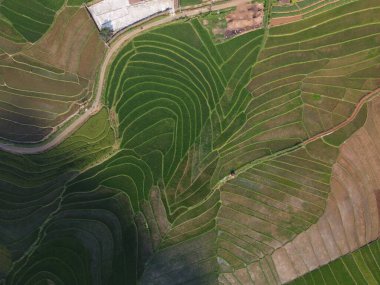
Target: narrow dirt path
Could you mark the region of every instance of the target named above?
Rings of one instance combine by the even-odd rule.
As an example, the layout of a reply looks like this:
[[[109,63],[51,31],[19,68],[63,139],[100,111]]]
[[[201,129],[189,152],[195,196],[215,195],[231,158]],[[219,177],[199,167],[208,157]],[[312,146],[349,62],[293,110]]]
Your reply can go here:
[[[65,128],[62,132],[58,134],[51,140],[43,144],[29,147],[0,143],[0,150],[17,154],[35,154],[44,152],[57,146],[72,134],[92,116],[96,114],[102,107],[101,99],[105,85],[109,64],[122,46],[127,42],[135,37],[139,34],[155,27],[172,22],[184,17],[189,17],[204,13],[233,7],[247,2],[247,0],[233,0],[225,3],[217,4],[209,6],[197,8],[192,10],[186,10],[159,20],[148,23],[141,28],[137,28],[128,32],[120,34],[120,36],[112,42],[110,48],[108,49],[100,70],[96,96],[91,107],[82,115]]]
[[[301,144],[305,145],[312,142],[317,140],[338,130],[346,126],[354,120],[364,104],[375,96],[380,94],[380,88],[378,88],[364,96],[356,105],[354,110],[350,116],[344,121],[334,127],[330,129],[320,133],[308,139]]]
[[[235,179],[239,175],[250,169],[254,166],[263,162],[286,154],[294,151],[310,143],[330,134],[346,126],[355,119],[357,115],[360,111],[364,104],[370,100],[377,95],[380,95],[380,88],[378,88],[364,96],[356,105],[354,110],[350,116],[344,121],[332,128],[317,134],[314,136],[298,144],[288,148],[282,150],[267,156],[262,157],[246,164],[235,170],[235,175],[231,176],[232,175],[227,175],[217,182],[213,188],[215,190],[219,189],[230,180]]]
[[[53,139],[43,144],[29,147],[6,144],[0,144],[0,150],[17,154],[35,154],[44,152],[57,146],[72,134],[92,116],[94,115],[101,109],[102,105],[101,99],[105,85],[109,64],[122,46],[127,42],[135,37],[139,34],[148,30],[177,20],[184,17],[189,17],[208,12],[213,11],[230,8],[247,2],[247,0],[233,0],[224,3],[203,7],[191,10],[186,10],[159,20],[148,23],[141,28],[134,29],[129,32],[122,34],[115,40],[111,43],[103,62],[100,70],[97,90],[93,105],[89,108],[87,112],[82,115],[68,126],[60,133],[56,135]],[[350,117],[335,127],[319,134],[303,142],[303,145],[318,139],[335,131],[345,126],[353,120],[365,102],[380,92],[380,87],[365,96],[359,101]]]

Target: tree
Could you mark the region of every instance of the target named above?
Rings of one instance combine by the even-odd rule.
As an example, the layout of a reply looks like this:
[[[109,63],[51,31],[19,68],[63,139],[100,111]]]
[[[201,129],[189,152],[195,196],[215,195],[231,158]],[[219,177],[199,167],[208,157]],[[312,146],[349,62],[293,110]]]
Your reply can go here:
[[[113,34],[113,30],[112,23],[110,20],[108,20],[102,24],[100,31],[100,35],[102,39],[106,42],[110,40]]]

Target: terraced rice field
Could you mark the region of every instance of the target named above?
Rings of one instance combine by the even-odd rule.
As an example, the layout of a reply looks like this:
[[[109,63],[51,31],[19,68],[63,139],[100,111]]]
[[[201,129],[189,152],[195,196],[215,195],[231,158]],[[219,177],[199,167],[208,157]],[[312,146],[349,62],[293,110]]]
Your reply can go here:
[[[339,236],[344,236],[343,227],[351,227],[348,217],[343,218],[344,226],[336,215],[336,205],[325,204],[330,188],[335,187],[335,178],[329,177],[332,170],[333,176],[336,166],[331,168],[337,156],[336,148],[366,120],[364,109],[353,124],[306,147],[310,151],[299,158],[300,149],[281,157],[281,164],[277,158],[252,167],[243,174],[225,185],[228,199],[225,203],[226,215],[221,221],[224,230],[229,232],[228,242],[223,241],[222,252],[223,262],[226,272],[219,280],[223,283],[243,282],[240,275],[249,275],[257,281],[272,284],[288,281],[313,269],[377,238],[379,234],[375,231],[364,238],[362,233],[357,233],[361,238],[360,243],[345,244]],[[359,39],[355,38],[356,25],[364,29],[376,24],[374,19],[370,17],[363,21],[350,18],[351,30],[339,23],[347,22],[344,11],[370,11],[377,8],[374,0],[375,7],[367,9],[370,1],[363,3],[354,3],[323,14],[326,19],[330,13],[332,21],[318,25],[321,19],[314,18],[282,27],[271,29],[266,44],[253,71],[254,77],[249,87],[254,97],[253,102],[259,98],[268,106],[282,106],[278,103],[268,105],[271,101],[284,102],[292,100],[301,100],[294,106],[302,109],[302,115],[290,122],[290,130],[297,131],[297,125],[301,125],[306,136],[311,136],[333,126],[347,118],[359,98],[378,84],[378,71],[366,72],[379,67],[377,32],[371,31],[367,36],[361,30],[357,32]],[[310,235],[314,236],[317,227],[326,228],[326,219],[330,220],[331,225],[343,231],[334,230],[334,237],[343,244],[318,261],[314,256],[305,256],[305,265],[299,261],[297,252],[308,254],[306,241]],[[278,247],[267,266],[263,260],[257,261]],[[285,258],[286,252],[295,256],[288,267]],[[326,231],[325,240],[331,242],[334,238],[330,236]],[[255,236],[256,247],[252,248],[252,240],[247,238]],[[329,25],[330,37],[322,28]],[[232,220],[237,226],[232,232],[230,225]],[[350,32],[350,39],[344,40],[344,35]],[[295,240],[283,247],[286,242],[298,236]],[[377,188],[374,184],[369,183],[372,191]],[[257,271],[259,267],[263,268],[265,275]],[[357,203],[361,196],[356,196],[353,203]],[[298,251],[293,248],[294,244],[301,247]],[[340,16],[333,20],[332,14]],[[297,203],[297,198],[302,198],[301,202]],[[295,235],[306,230],[305,234]],[[342,151],[349,145],[344,144]],[[312,148],[314,156],[309,154]],[[352,165],[356,160],[350,159]],[[242,151],[246,157],[248,152]],[[347,181],[343,177],[339,181]],[[368,199],[374,203],[373,197]],[[246,198],[253,199],[249,203]],[[348,203],[345,199],[340,203]],[[219,213],[223,213],[223,205]],[[346,153],[353,153],[352,149]]]
[[[359,1],[357,0],[303,0],[297,1],[291,4],[282,4],[278,3],[273,5],[271,17],[272,17],[271,24],[274,26],[289,23],[317,15],[324,12],[352,2]]]
[[[379,220],[380,214],[379,207],[379,181],[376,173],[380,165],[380,161],[377,150],[380,146],[377,142],[377,131],[379,123],[378,111],[380,106],[380,101],[377,97],[369,105],[369,113],[365,125],[346,141],[340,149],[338,158],[332,169],[331,190],[325,211],[317,223],[313,225],[282,248],[273,253],[272,258],[282,282],[288,282],[337,258],[353,251],[379,238]]]
[[[27,41],[34,42],[41,38],[41,37],[49,28],[52,23],[53,23],[56,12],[62,7],[65,1],[61,0],[48,1],[46,0],[30,0],[26,6],[23,0],[3,0],[0,6],[0,12],[7,18],[3,21],[9,21],[13,28]]]
[[[380,269],[379,265],[380,241],[376,240],[360,249],[344,256],[312,272],[288,284],[376,284],[380,282],[380,277],[379,275]]]
[[[1,76],[0,93],[0,138],[2,142],[26,144],[42,142],[58,129],[62,124],[79,112],[84,111],[93,95],[94,82],[97,68],[105,51],[105,46],[85,9],[76,7],[64,7],[54,19],[54,13],[47,29],[42,31],[38,41],[34,43],[28,42],[18,43],[13,39],[0,36],[0,46],[2,50],[0,57],[0,72]],[[4,1],[0,9],[7,9],[7,3],[17,3],[21,1]],[[38,40],[25,35],[25,40]],[[31,14],[24,18],[32,21]],[[24,13],[24,10],[16,10],[20,13]],[[11,24],[17,29],[17,24]],[[57,6],[59,1],[54,2]],[[17,20],[18,24],[22,23]],[[49,27],[49,31],[45,32]]]
[[[122,46],[109,65],[103,97],[104,108],[89,120],[72,136],[55,149],[36,155],[17,155],[0,152],[0,228],[6,235],[0,235],[0,279],[6,284],[278,284],[295,280],[296,284],[320,284],[315,281],[323,278],[324,285],[334,281],[377,280],[377,241],[353,253],[349,253],[379,238],[378,183],[378,140],[379,100],[376,96],[380,83],[379,14],[380,4],[377,0],[353,1],[287,25],[252,31],[221,43],[214,43],[208,30],[195,18],[182,20],[142,32]],[[104,47],[93,34],[83,32],[90,28],[83,9],[67,6],[58,15],[50,30],[37,42],[22,50],[22,59],[29,58],[66,71],[54,80],[77,74],[78,83],[91,94],[96,68],[87,65]],[[80,39],[82,50],[92,50],[93,55],[77,52],[63,57]],[[374,94],[372,101],[357,109],[359,101],[368,94]],[[59,84],[35,84],[49,93]],[[16,56],[2,55],[9,65],[18,63]],[[69,86],[62,87],[68,97],[75,93]],[[67,34],[56,32],[68,21]],[[2,78],[8,79],[6,87],[12,82],[7,69]],[[80,24],[84,29],[69,29]],[[10,48],[20,48],[14,41]],[[316,253],[313,248],[314,244],[321,249]],[[335,130],[343,122],[350,122]]]
[[[0,275],[2,279],[9,271],[11,264],[22,257],[27,249],[34,244],[41,226],[50,215],[56,210],[60,203],[60,197],[65,188],[64,184],[77,175],[77,173],[95,163],[106,155],[112,152],[112,146],[114,142],[114,132],[109,123],[107,110],[103,109],[61,145],[55,149],[40,155],[22,156],[17,156],[3,152],[0,153],[0,168],[1,210],[0,215],[1,219],[0,226],[2,233],[0,240],[1,246],[0,255],[1,265],[8,264],[0,267]]]

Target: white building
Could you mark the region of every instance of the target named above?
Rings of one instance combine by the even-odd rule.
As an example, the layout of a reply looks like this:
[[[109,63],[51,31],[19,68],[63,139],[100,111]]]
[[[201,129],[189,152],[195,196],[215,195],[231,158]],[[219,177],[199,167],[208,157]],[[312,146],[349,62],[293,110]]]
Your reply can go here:
[[[93,5],[88,8],[100,31],[104,27],[109,27],[115,32],[117,32],[124,28],[142,20],[154,14],[168,10],[174,11],[174,0],[148,0],[144,1],[134,0],[129,1],[127,0],[103,0]]]

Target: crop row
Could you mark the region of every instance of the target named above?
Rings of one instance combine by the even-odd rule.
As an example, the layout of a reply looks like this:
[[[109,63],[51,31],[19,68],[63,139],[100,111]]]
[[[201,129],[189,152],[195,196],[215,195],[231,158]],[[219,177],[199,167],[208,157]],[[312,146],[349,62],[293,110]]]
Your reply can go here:
[[[315,223],[323,213],[330,188],[331,169],[339,150],[338,146],[365,121],[365,112],[359,114],[359,120],[341,133],[333,134],[296,150],[294,146],[319,132],[337,124],[349,116],[355,104],[374,83],[362,78],[376,68],[375,35],[370,35],[372,16],[379,4],[369,0],[366,7],[356,2],[339,8],[342,14],[328,12],[318,15],[318,23],[313,17],[293,25],[285,33],[282,27],[270,29],[266,47],[261,46],[264,36],[261,30],[251,32],[218,45],[214,44],[204,28],[195,20],[167,25],[142,34],[122,48],[110,67],[104,98],[112,120],[118,127],[120,150],[111,157],[82,172],[72,180],[65,179],[59,207],[45,223],[34,250],[16,264],[8,278],[10,284],[25,284],[46,279],[73,284],[119,284],[128,282],[146,284],[215,283],[219,272],[223,272],[218,281],[229,284],[254,272],[256,279],[275,284],[279,281],[272,259],[265,257]],[[35,157],[50,170],[46,174],[40,168],[35,185],[42,179],[47,180],[59,169],[62,173],[93,163],[87,156],[104,154],[112,148],[111,129],[94,119],[86,129],[49,155]],[[352,9],[359,11],[351,14],[356,28],[368,27],[368,39],[354,49],[347,38],[347,44],[341,44],[331,35],[345,36],[344,27]],[[363,69],[360,64],[364,57],[371,69]],[[233,177],[236,168],[239,176],[221,186],[227,179]],[[329,56],[328,45],[334,45],[333,56]],[[90,149],[81,149],[86,142],[92,142]],[[16,161],[14,174],[20,176]],[[319,127],[312,125],[319,117]],[[46,160],[57,161],[50,166]],[[317,45],[325,39],[328,44]],[[336,78],[330,74],[338,71]],[[244,165],[246,172],[239,172]]]
[[[301,149],[276,157],[276,152],[284,149],[288,149],[309,137],[313,136],[338,124],[351,115],[357,102],[370,90],[376,88],[376,84],[365,76],[375,69],[378,54],[375,42],[377,42],[376,23],[372,12],[378,10],[378,3],[371,1],[364,3],[355,2],[297,23],[270,29],[267,42],[252,72],[253,78],[248,87],[253,97],[245,111],[247,116],[246,124],[222,147],[219,172],[224,173],[229,169],[257,160],[250,168],[221,188],[221,206],[217,218],[221,233],[218,239],[218,255],[223,261],[223,267],[227,273],[222,274],[223,284],[242,282],[248,272],[254,280],[278,284],[277,273],[273,268],[274,275],[269,274],[266,270],[254,270],[255,266],[260,266],[259,260],[282,246],[315,223],[323,213],[330,189],[330,179],[332,166],[338,155],[338,147],[356,130],[362,126],[366,118],[366,109],[359,113],[355,121],[337,132],[307,145],[305,150]],[[346,31],[349,20],[353,23],[350,34]],[[260,160],[260,157],[273,155],[270,160]],[[256,284],[251,279],[245,284]],[[359,30],[369,34],[363,36]],[[240,269],[242,276],[236,274]],[[353,34],[354,29],[359,31]]]
[[[328,264],[309,273],[290,283],[291,284],[370,284],[376,284],[380,282],[380,274],[379,276],[380,268],[379,264],[380,248],[380,244],[379,240],[377,240],[352,253],[346,255]]]
[[[90,120],[60,146],[55,149],[42,154],[25,157],[9,154],[2,152],[0,163],[1,174],[0,179],[1,183],[0,206],[1,226],[4,230],[4,234],[0,237],[1,242],[7,249],[11,255],[10,263],[21,258],[24,252],[31,246],[38,236],[39,228],[51,213],[58,207],[59,197],[64,190],[63,185],[67,180],[71,179],[76,172],[90,165],[98,159],[111,151],[111,146],[114,140],[114,134],[107,121],[108,111],[104,109]]]
[[[325,201],[328,193],[331,168],[331,164],[314,158],[304,150],[299,150],[274,159],[262,162],[244,173],[221,188],[222,205],[218,217],[218,227],[228,236],[228,240],[222,239],[224,251],[230,254],[221,256],[235,269],[240,268],[247,264],[255,262],[279,247],[299,233],[312,225],[323,212]]]
[[[85,10],[76,8],[66,8],[61,12],[51,30],[37,43],[30,48],[11,57],[3,56],[1,60],[1,71],[6,85],[0,88],[1,95],[0,106],[2,112],[0,123],[3,127],[0,136],[3,141],[22,143],[39,142],[54,132],[56,127],[80,109],[92,96],[93,83],[96,67],[99,63],[105,46],[99,38],[97,31]],[[77,27],[82,27],[78,31]]]
[[[344,223],[339,217],[346,214],[347,202],[344,196],[339,197],[338,192],[342,191],[335,183],[332,195],[330,189],[333,163],[337,160],[339,146],[358,129],[362,126],[365,120],[360,116],[347,126],[352,129],[342,134],[333,133],[325,139],[330,142],[331,137],[341,136],[336,146],[319,140],[309,144],[305,147],[252,165],[249,169],[221,188],[221,197],[222,203],[217,217],[219,233],[218,240],[218,256],[223,260],[225,271],[224,278],[241,282],[249,276],[245,284],[256,284],[256,282],[272,282],[269,284],[282,284],[319,266],[317,260],[323,260],[321,266],[338,257],[341,249],[348,253],[351,243],[359,242],[364,245],[363,237],[370,238],[369,227],[373,228],[371,238],[377,234],[376,217],[372,220],[369,215],[365,215],[365,226],[355,230],[353,223],[362,223],[359,217],[347,217]],[[323,242],[326,249],[312,250],[308,240],[313,240],[313,246],[320,247]],[[355,231],[355,236],[343,237],[344,232]],[[337,228],[330,232],[328,223]],[[367,193],[357,194],[362,196],[363,204]],[[336,246],[332,248],[332,240],[336,240]],[[337,173],[335,164],[333,173],[340,177]],[[372,207],[363,211],[372,211]],[[354,190],[360,192],[360,188]],[[356,211],[355,216],[360,214]],[[325,210],[327,200],[328,204]]]
[[[272,28],[265,48],[260,56],[260,60],[256,65],[253,72],[253,79],[249,87],[255,98],[251,104],[252,111],[247,113],[257,117],[259,105],[264,112],[270,106],[278,100],[282,102],[290,95],[294,98],[298,92],[303,115],[298,119],[303,123],[307,136],[311,136],[336,125],[347,118],[352,112],[359,99],[375,87],[374,79],[365,76],[369,69],[376,66],[378,53],[376,44],[377,38],[376,30],[377,24],[373,20],[371,12],[377,9],[378,4],[371,1],[372,5],[355,2],[320,15],[300,22],[283,27]],[[347,31],[347,22],[355,24]],[[336,13],[337,9],[343,13]],[[246,129],[245,133],[249,134]]]
[[[304,0],[296,3],[292,5],[274,5],[272,9],[272,18],[297,16],[301,15],[304,19],[315,15],[320,14],[326,11],[331,10],[349,3],[357,1],[358,0]]]
[[[170,25],[139,36],[120,51],[110,68],[105,97],[108,105],[117,115],[122,150],[107,161],[83,173],[70,183],[65,193],[64,204],[79,193],[86,196],[104,189],[111,189],[128,197],[130,208],[135,214],[135,224],[139,234],[138,240],[131,241],[138,250],[135,260],[128,265],[136,269],[138,275],[145,269],[140,282],[160,284],[166,283],[179,284],[191,279],[200,282],[214,280],[216,276],[215,244],[216,216],[221,205],[219,191],[212,191],[211,178],[214,174],[218,159],[218,155],[214,148],[230,137],[245,122],[242,113],[249,101],[248,92],[245,88],[262,39],[262,33],[250,33],[254,39],[244,49],[249,52],[245,55],[240,45],[229,42],[231,54],[224,59],[198,22]],[[191,266],[184,267],[182,257],[187,256],[190,250],[198,253],[189,259]],[[140,233],[145,226],[139,226],[136,220],[145,222],[151,234]],[[227,99],[235,106],[230,112],[225,104]],[[237,91],[232,97],[226,90],[226,86]],[[150,264],[143,266],[146,256],[150,257]],[[238,71],[232,73],[223,66],[228,66]],[[182,241],[193,240],[194,247]],[[152,258],[152,249],[160,247]],[[141,246],[146,255],[139,255]],[[146,241],[140,246],[141,238]],[[156,277],[159,269],[161,277]],[[51,239],[48,233],[46,241]],[[66,211],[63,206],[62,213]],[[180,274],[180,278],[174,276]]]
[[[16,30],[23,35],[23,37],[29,41],[34,42],[38,40],[49,28],[52,23],[53,23],[56,12],[61,8],[65,0],[53,1],[33,0],[29,1],[27,6],[23,1],[17,0],[6,0],[1,3],[0,10],[8,19]]]

